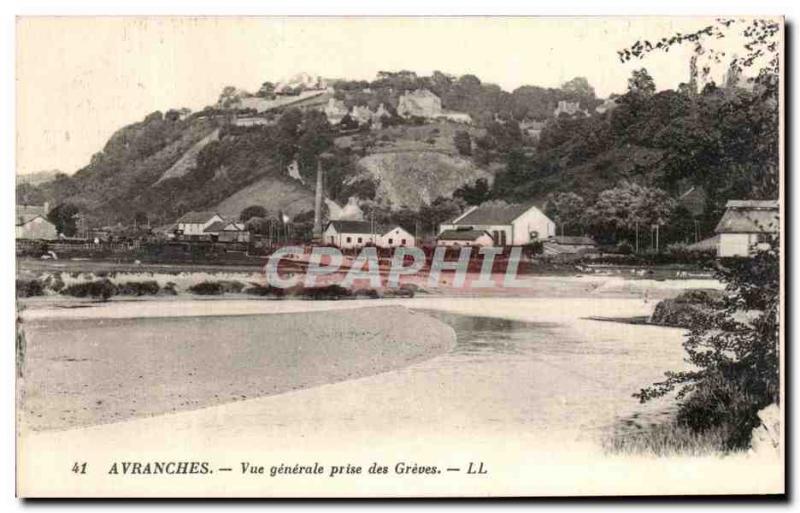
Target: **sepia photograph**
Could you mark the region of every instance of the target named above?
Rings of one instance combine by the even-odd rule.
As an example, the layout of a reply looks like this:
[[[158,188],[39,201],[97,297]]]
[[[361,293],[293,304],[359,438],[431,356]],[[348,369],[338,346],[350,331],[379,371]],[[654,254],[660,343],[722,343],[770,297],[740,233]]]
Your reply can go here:
[[[23,498],[358,498],[782,496],[786,495],[785,329],[785,22],[781,16],[18,16],[15,21],[15,263],[15,398],[16,496]]]

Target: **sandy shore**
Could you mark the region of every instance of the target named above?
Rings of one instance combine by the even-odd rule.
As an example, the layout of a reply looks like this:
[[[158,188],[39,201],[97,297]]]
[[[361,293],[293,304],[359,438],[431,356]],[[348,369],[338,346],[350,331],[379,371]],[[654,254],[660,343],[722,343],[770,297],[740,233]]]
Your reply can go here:
[[[264,396],[376,374],[424,360],[451,348],[456,343],[453,330],[436,319],[396,306],[323,312],[281,313],[270,315],[211,316],[164,318],[39,319],[26,321],[27,355],[25,378],[19,382],[24,399],[20,414],[23,425],[35,430],[65,429],[188,410]]]

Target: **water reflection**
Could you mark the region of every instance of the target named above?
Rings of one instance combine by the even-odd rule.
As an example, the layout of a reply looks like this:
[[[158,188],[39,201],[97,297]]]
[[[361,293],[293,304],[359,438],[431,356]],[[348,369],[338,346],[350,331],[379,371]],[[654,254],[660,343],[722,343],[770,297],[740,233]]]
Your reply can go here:
[[[457,338],[457,345],[451,354],[460,355],[490,356],[495,355],[520,355],[541,351],[545,343],[553,340],[553,330],[557,325],[553,323],[538,323],[518,321],[501,318],[473,316],[430,310],[420,310],[426,314],[433,317],[449,325],[455,330]]]

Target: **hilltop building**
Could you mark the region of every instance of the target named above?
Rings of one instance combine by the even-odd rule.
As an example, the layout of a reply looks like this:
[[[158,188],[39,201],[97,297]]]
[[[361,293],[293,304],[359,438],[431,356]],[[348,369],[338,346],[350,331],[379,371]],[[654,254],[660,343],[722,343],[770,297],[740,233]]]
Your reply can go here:
[[[718,234],[718,257],[745,256],[751,256],[754,251],[767,248],[770,240],[778,234],[780,229],[779,216],[779,205],[777,200],[730,200],[726,205],[726,210],[714,231]]]
[[[465,230],[484,231],[490,234],[496,246],[516,246],[528,244],[534,241],[548,239],[556,234],[556,225],[538,208],[529,204],[515,204],[501,205],[489,203],[481,206],[471,208],[451,222],[441,224],[439,229],[440,235],[450,230]]]
[[[554,112],[554,117],[558,118],[560,114],[565,114],[569,116],[573,116],[577,114],[588,115],[588,112],[580,108],[580,102],[572,102],[564,100],[560,100]]]
[[[332,97],[329,100],[323,110],[330,124],[335,125],[341,122],[342,119],[348,114],[348,110],[343,100],[338,100]]]

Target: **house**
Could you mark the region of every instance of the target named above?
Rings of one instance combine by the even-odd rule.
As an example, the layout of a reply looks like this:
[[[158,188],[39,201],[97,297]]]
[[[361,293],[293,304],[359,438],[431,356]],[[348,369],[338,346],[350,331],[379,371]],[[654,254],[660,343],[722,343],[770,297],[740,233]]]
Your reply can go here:
[[[440,234],[449,230],[475,230],[488,232],[494,241],[494,245],[503,246],[518,246],[527,244],[537,240],[543,240],[556,235],[556,228],[555,223],[536,207],[530,204],[508,204],[488,203],[477,207],[473,207],[449,223],[440,224]]]
[[[218,241],[220,234],[226,225],[226,223],[223,219],[223,221],[215,221],[203,230],[203,237],[214,242]]]
[[[585,236],[554,236],[544,241],[543,250],[544,254],[554,255],[559,254],[576,254],[597,250],[597,244],[592,238]]]
[[[749,256],[756,250],[767,247],[770,240],[779,233],[780,228],[779,215],[779,205],[777,200],[730,200],[726,205],[726,210],[714,231],[719,235],[718,257]]]
[[[330,124],[333,125],[340,123],[343,118],[349,113],[344,101],[331,97],[323,110]]]
[[[378,238],[378,246],[386,248],[391,248],[409,246],[415,246],[415,237],[400,226],[396,226],[388,229],[382,228],[378,232],[383,234]]]
[[[377,245],[379,238],[379,234],[372,223],[365,221],[336,220],[338,221],[330,221],[323,232],[322,242],[344,249],[359,248],[369,244]]]
[[[560,100],[554,112],[554,117],[557,118],[562,114],[565,114],[569,116],[573,116],[577,114],[588,115],[586,111],[580,108],[580,102],[572,102],[564,100]]]
[[[494,240],[490,234],[484,230],[462,229],[450,229],[441,232],[437,238],[436,244],[439,246],[474,246],[489,247],[494,246]]]
[[[546,122],[542,121],[532,120],[525,120],[519,125],[522,132],[533,139],[538,141],[540,137],[542,132],[546,125]]]
[[[192,211],[185,214],[177,221],[177,227],[176,234],[182,236],[183,239],[198,240],[208,238],[209,234],[205,230],[215,223],[219,223],[224,222],[224,218],[214,212],[196,212]]]
[[[48,205],[46,202],[43,206],[23,205],[17,205],[16,209],[15,224],[15,235],[16,239],[27,240],[54,240],[58,238],[58,234],[55,225],[46,218],[48,211]]]
[[[227,222],[218,233],[218,242],[228,242],[249,243],[250,239],[250,233],[246,228],[244,223],[238,222]]]

